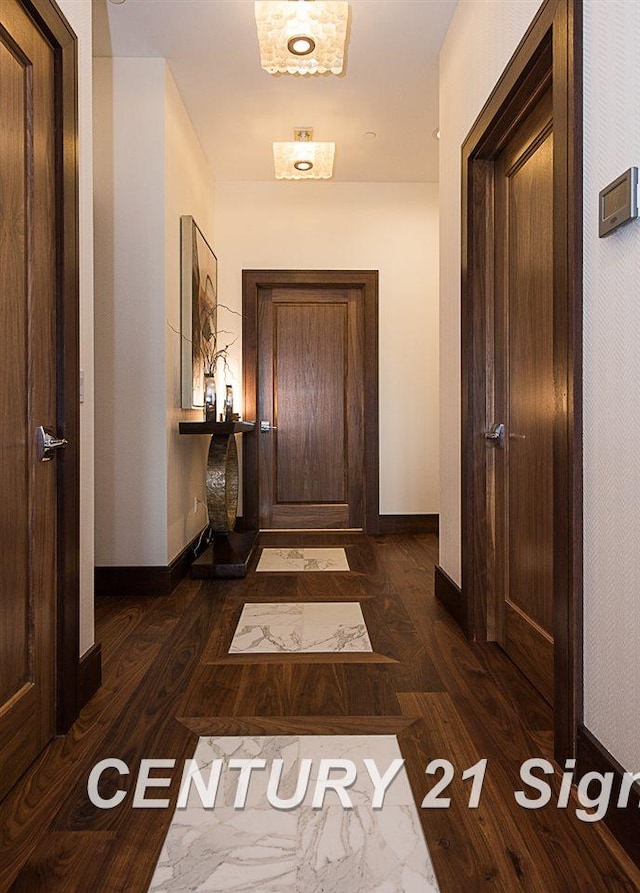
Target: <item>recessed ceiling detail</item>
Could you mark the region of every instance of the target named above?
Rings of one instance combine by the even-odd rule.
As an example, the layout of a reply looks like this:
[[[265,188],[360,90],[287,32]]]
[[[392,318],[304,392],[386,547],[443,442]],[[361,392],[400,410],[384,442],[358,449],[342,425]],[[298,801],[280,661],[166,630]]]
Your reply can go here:
[[[348,0],[255,0],[255,13],[260,49],[261,67],[272,74],[285,73],[305,75],[327,73],[340,74],[343,69],[348,16]]]

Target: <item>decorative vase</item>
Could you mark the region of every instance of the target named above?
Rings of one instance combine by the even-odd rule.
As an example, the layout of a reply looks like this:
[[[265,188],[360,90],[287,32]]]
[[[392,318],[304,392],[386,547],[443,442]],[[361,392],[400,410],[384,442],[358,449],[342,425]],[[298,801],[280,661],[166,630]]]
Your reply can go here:
[[[226,393],[224,403],[224,415],[225,421],[232,421],[233,411],[233,391],[231,385],[226,385]]]
[[[216,422],[216,389],[215,376],[211,375],[204,375],[204,397],[205,419],[206,422]]]

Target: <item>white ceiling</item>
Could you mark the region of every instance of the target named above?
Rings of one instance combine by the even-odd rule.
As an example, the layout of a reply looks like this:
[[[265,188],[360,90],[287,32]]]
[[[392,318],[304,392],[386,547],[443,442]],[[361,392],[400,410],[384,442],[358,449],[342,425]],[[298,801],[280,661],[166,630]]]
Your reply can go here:
[[[311,126],[318,141],[336,141],[335,181],[436,181],[438,144],[432,135],[438,124],[438,54],[457,0],[350,0],[350,30],[345,71],[339,76],[329,74],[312,76],[270,75],[261,69],[252,0],[126,0],[122,5],[101,0],[95,4],[94,55],[166,57],[217,180],[273,180],[272,141],[292,139],[294,126]],[[377,134],[375,140],[365,135],[368,130]]]

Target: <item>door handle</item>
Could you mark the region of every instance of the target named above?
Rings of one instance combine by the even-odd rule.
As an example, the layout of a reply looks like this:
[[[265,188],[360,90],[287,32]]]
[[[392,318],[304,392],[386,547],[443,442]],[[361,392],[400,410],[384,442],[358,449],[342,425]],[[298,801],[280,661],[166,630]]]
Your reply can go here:
[[[496,446],[502,446],[504,442],[505,431],[505,427],[503,423],[497,423],[489,429],[485,430],[484,435],[485,440]]]
[[[56,451],[66,448],[68,444],[67,440],[63,438],[57,438],[52,428],[41,426],[37,428],[37,451],[38,457],[41,462],[49,462],[54,456]]]
[[[270,421],[266,420],[262,420],[260,423],[260,429],[261,433],[267,433],[272,430],[277,430],[277,426],[271,425]]]

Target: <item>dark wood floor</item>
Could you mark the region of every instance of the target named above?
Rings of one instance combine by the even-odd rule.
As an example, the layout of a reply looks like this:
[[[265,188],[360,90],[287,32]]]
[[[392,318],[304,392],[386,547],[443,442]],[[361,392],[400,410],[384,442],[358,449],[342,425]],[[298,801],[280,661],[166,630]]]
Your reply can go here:
[[[170,598],[105,598],[97,606],[97,639],[103,642],[104,686],[87,706],[69,735],[54,741],[0,807],[0,891],[146,891],[171,817],[171,810],[131,809],[130,800],[109,811],[93,808],[86,794],[87,775],[99,759],[116,756],[135,768],[142,757],[174,757],[180,763],[194,752],[198,734],[397,734],[418,804],[432,784],[423,773],[429,759],[447,758],[458,770],[450,790],[451,808],[419,811],[442,893],[472,893],[480,890],[549,892],[640,891],[640,874],[602,826],[578,822],[574,808],[525,810],[515,804],[521,761],[531,756],[551,756],[551,711],[497,647],[470,645],[433,598],[433,576],[437,539],[427,535],[371,538],[356,535],[345,538],[353,574],[251,574],[245,581],[184,581]],[[241,606],[245,600],[360,600],[374,649],[374,655],[229,656],[227,652]],[[479,809],[467,809],[470,782],[460,781],[461,771],[486,756],[489,762]],[[336,544],[334,536],[318,538],[318,544]],[[118,785],[131,788],[131,778],[118,780]]]

